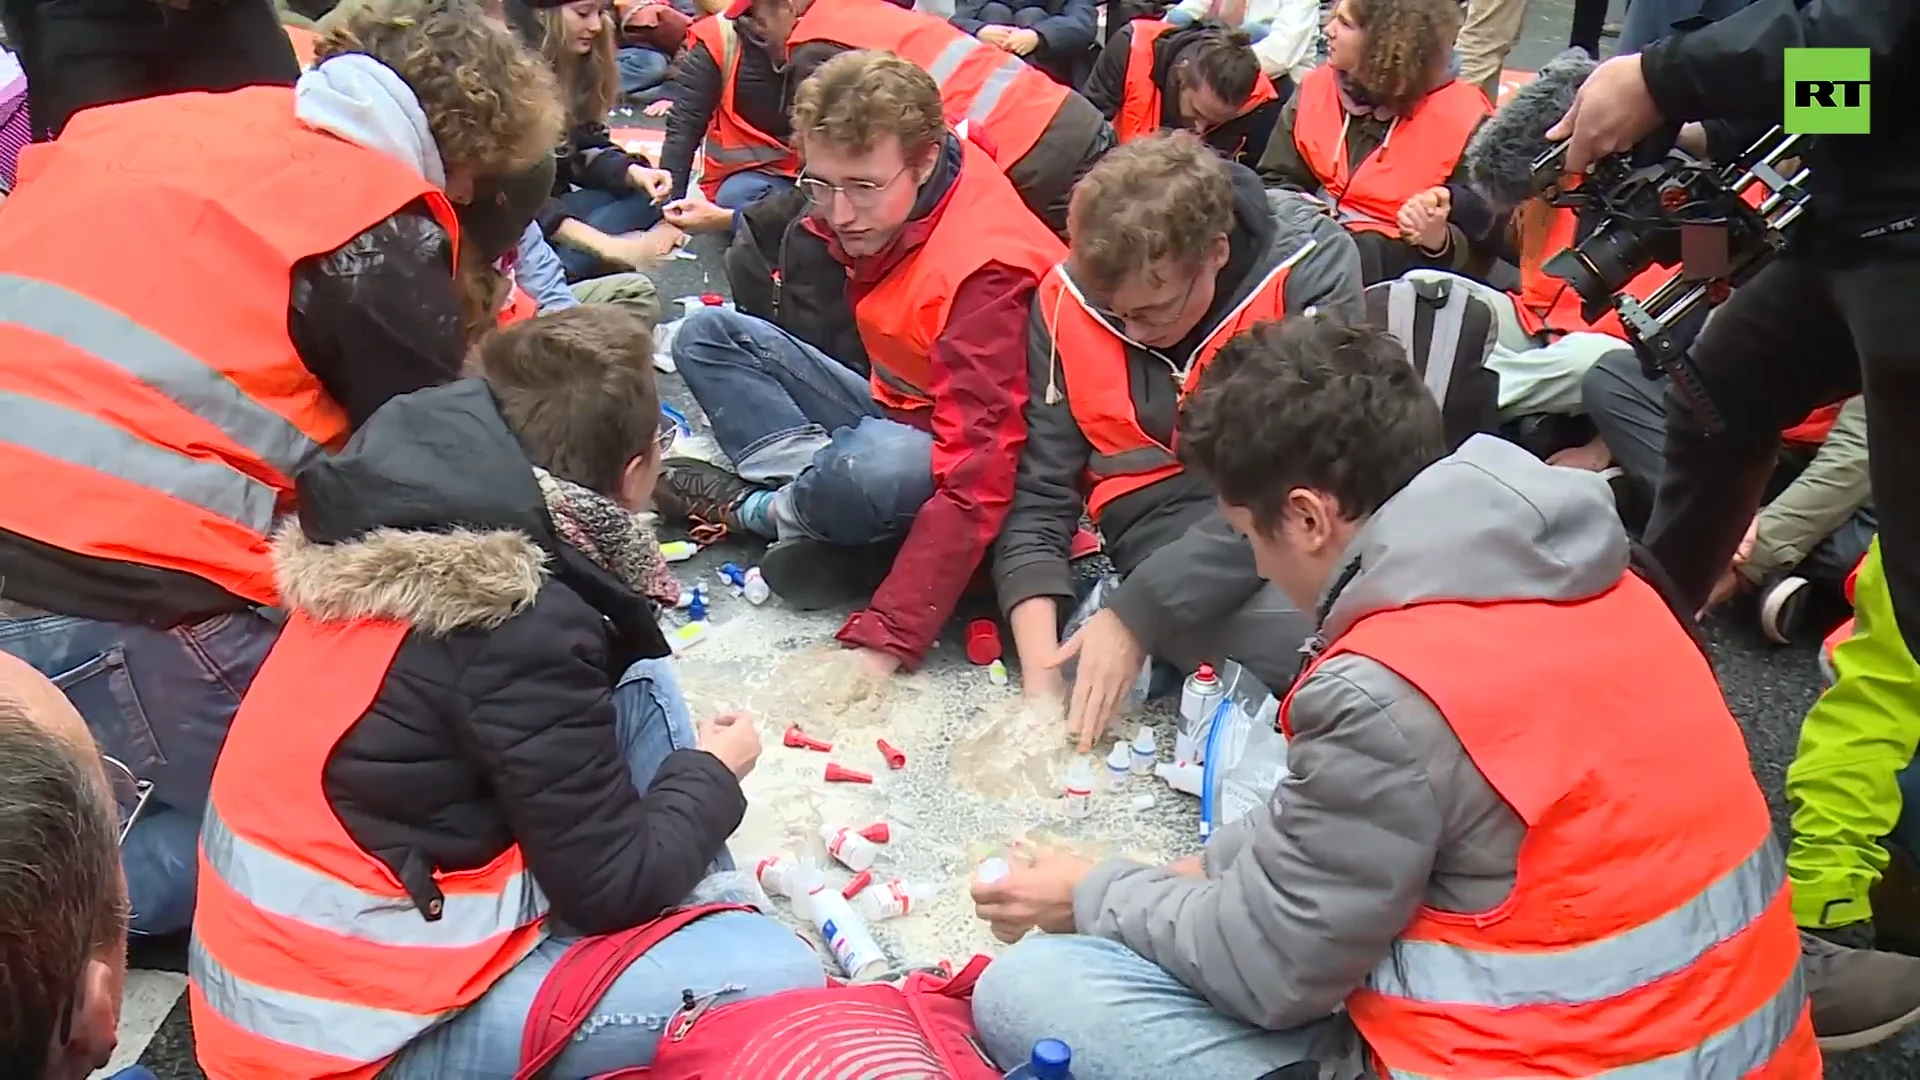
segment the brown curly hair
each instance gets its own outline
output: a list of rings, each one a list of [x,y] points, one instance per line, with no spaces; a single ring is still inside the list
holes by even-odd
[[[1182,268],[1198,265],[1218,239],[1233,229],[1234,184],[1223,159],[1190,131],[1167,131],[1133,140],[1106,153],[1072,189],[1068,219],[1070,241],[1069,270],[1075,281],[1098,297],[1108,296],[1133,277],[1148,272],[1164,259]]]
[[[1462,21],[1461,5],[1454,0],[1347,0],[1348,11],[1365,36],[1362,60],[1353,79],[1380,103],[1403,112],[1446,80],[1454,42]]]
[[[553,74],[540,58],[524,48],[509,29],[485,16],[485,8],[476,0],[377,0],[356,11],[317,44],[315,62],[350,53],[366,54],[398,74],[416,94],[447,170],[495,178],[526,169],[543,155],[551,154],[563,138],[564,110]]]
[[[908,162],[920,160],[943,140],[947,130],[938,86],[926,70],[891,52],[860,50],[841,53],[818,67],[798,88],[791,110],[791,129],[798,142],[815,140],[855,153],[865,153],[888,135],[896,137]]]

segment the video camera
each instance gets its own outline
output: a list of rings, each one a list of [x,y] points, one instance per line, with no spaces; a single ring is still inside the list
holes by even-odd
[[[1545,262],[1543,272],[1566,281],[1583,300],[1583,318],[1590,321],[1613,309],[1650,378],[1664,372],[1678,387],[1702,425],[1717,433],[1725,424],[1675,333],[1696,312],[1723,302],[1733,289],[1748,281],[1784,247],[1786,232],[1807,210],[1809,170],[1796,164],[1792,177],[1781,174],[1782,163],[1802,152],[1802,137],[1774,127],[1726,166],[1709,165],[1668,142],[1601,159],[1577,187],[1558,188],[1566,144],[1561,142],[1533,161],[1535,178],[1554,206],[1600,212],[1601,220],[1581,242]],[[1680,267],[1679,273],[1643,301],[1622,291],[1632,279],[1655,264]]]

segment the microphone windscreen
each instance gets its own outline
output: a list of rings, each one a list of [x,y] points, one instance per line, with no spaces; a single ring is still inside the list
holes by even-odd
[[[1569,50],[1542,67],[1534,79],[1517,89],[1475,132],[1464,151],[1469,184],[1499,211],[1509,210],[1536,194],[1533,163],[1555,146],[1546,139],[1546,132],[1564,117],[1581,85],[1597,65],[1581,50]]]

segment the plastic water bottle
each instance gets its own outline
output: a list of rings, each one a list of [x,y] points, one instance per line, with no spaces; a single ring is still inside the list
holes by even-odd
[[[1048,1038],[1035,1043],[1027,1063],[1004,1075],[1007,1080],[1072,1080],[1071,1063],[1071,1051],[1068,1045],[1061,1040]]]
[[[1203,663],[1184,683],[1179,704],[1179,719],[1174,756],[1179,760],[1203,762],[1208,724],[1225,690],[1211,665]]]

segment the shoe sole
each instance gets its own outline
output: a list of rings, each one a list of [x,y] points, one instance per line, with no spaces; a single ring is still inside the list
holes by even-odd
[[[1771,642],[1778,645],[1792,644],[1790,628],[1782,623],[1795,600],[1805,594],[1810,584],[1805,578],[1788,577],[1767,591],[1762,599],[1759,615],[1760,625],[1764,636]]]
[[[815,543],[776,544],[763,555],[760,568],[770,591],[796,610],[811,611],[862,602],[870,598],[890,570],[897,545],[874,545],[856,548],[844,548]]]
[[[1842,1052],[1862,1049],[1873,1046],[1892,1038],[1920,1020],[1920,1006],[1905,1014],[1876,1026],[1860,1031],[1825,1037],[1817,1037],[1816,1041],[1820,1049],[1827,1052]]]

